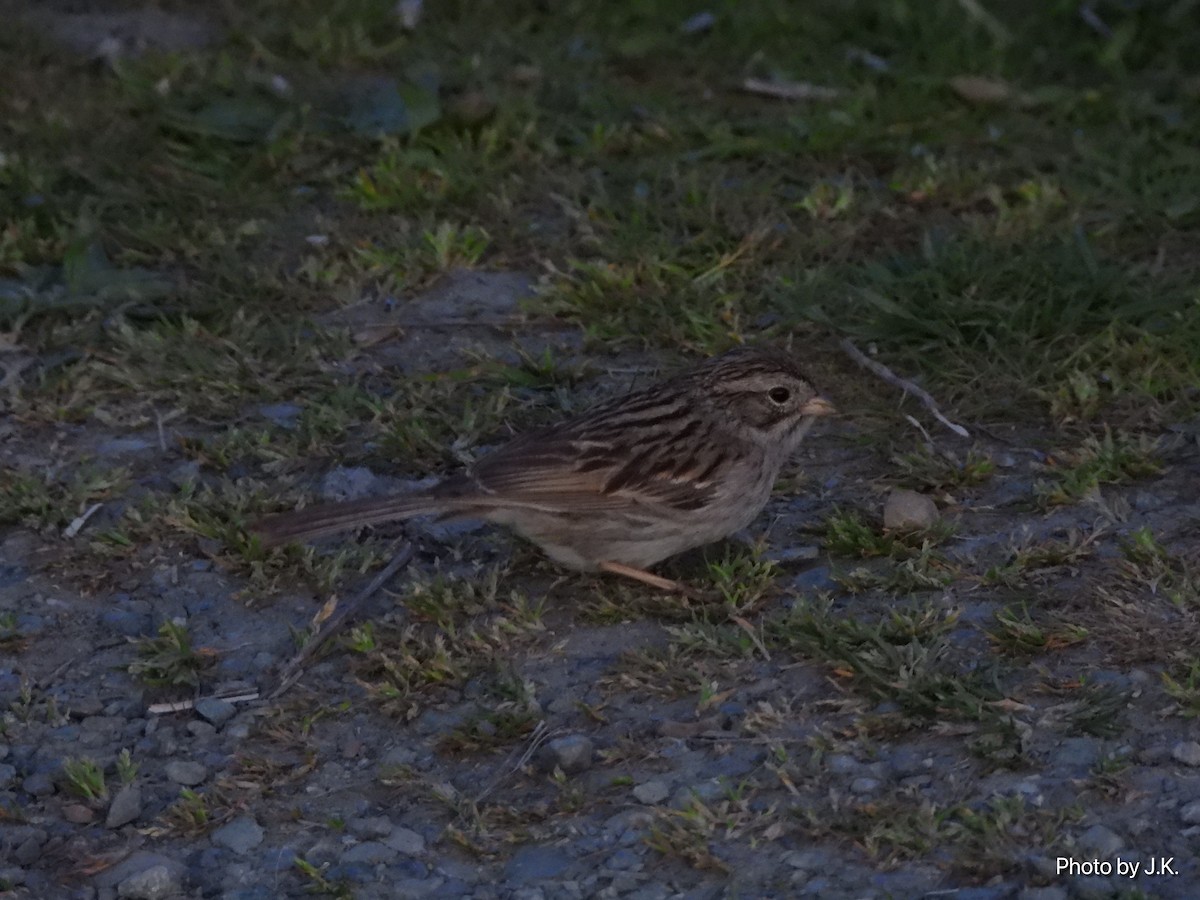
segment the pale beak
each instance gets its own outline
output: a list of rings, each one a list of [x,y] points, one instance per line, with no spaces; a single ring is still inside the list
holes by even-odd
[[[831,401],[822,396],[818,395],[805,403],[799,410],[804,416],[822,416],[835,414],[837,412],[836,408]]]

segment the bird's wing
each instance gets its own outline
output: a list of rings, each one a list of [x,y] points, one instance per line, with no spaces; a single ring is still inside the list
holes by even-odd
[[[696,451],[697,443],[684,437],[677,447],[674,434],[634,443],[624,436],[548,432],[527,434],[478,463],[469,477],[481,500],[502,504],[519,504],[566,512],[577,512],[658,507],[685,510],[698,510],[710,502],[717,492],[715,477],[733,449],[716,447],[705,452]]]

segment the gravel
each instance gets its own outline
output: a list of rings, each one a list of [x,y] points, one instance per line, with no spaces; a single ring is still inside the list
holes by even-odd
[[[777,497],[771,512],[779,582],[744,619],[750,624],[828,592],[830,617],[888,625],[870,659],[901,655],[913,680],[976,676],[1003,693],[984,715],[923,714],[880,689],[861,690],[862,673],[809,647],[758,650],[725,610],[670,599],[660,620],[635,603],[593,615],[599,598],[626,597],[615,582],[518,565],[500,577],[499,601],[471,625],[485,663],[465,681],[432,679],[403,700],[377,694],[366,655],[336,642],[283,698],[236,704],[201,696],[191,711],[150,714],[163,692],[127,674],[137,650],[126,638],[152,634],[164,619],[186,620],[195,645],[212,652],[200,692],[268,693],[293,641],[328,597],[296,583],[260,597],[213,544],[182,544],[176,555],[115,569],[85,593],[32,560],[62,548],[61,535],[0,531],[0,613],[13,613],[30,632],[19,666],[0,664],[6,718],[0,754],[1,879],[35,897],[106,900],[116,897],[300,898],[315,884],[295,863],[299,857],[360,898],[588,898],[716,900],[725,896],[830,898],[947,896],[1004,900],[1063,900],[1121,890],[1184,900],[1200,881],[1200,749],[1193,720],[1173,715],[1155,660],[1124,669],[1091,643],[1003,655],[996,672],[983,664],[996,611],[1010,600],[978,580],[929,591],[852,594],[840,580],[861,562],[789,550],[814,543],[812,525],[833,502],[876,509],[881,469],[855,466],[852,440],[804,461],[829,497]],[[1030,496],[1023,463],[953,497],[957,536],[945,550],[960,565],[1003,564],[1017,539],[1056,540],[1088,524],[1095,511],[996,512],[1001,498]],[[422,545],[412,574],[448,579],[525,551],[488,531],[447,531],[449,550],[413,523]],[[1097,614],[1085,586],[1111,576],[1123,557],[1116,534],[1079,566],[1087,578],[1048,586],[1030,613],[1047,630]],[[532,739],[478,731],[498,745],[463,750],[446,739],[490,709],[509,710],[513,684],[527,688],[552,739],[526,758]],[[1182,876],[1150,882],[1058,875],[1058,854],[1088,858],[1175,856]],[[383,595],[371,612],[376,643],[413,650],[419,636],[446,631]],[[1131,692],[1113,732],[1073,719],[1082,683]],[[104,768],[110,802],[87,802],[65,786],[62,761],[86,756]],[[957,616],[935,655],[921,656],[910,642],[911,610]],[[182,461],[173,447],[162,461],[146,452],[143,475],[204,484],[213,467]],[[392,483],[366,468],[344,469],[322,488],[331,494],[368,495]],[[889,528],[931,523],[931,498],[891,495]],[[513,637],[513,593],[545,606],[540,632]],[[127,748],[139,770],[133,783],[121,788],[113,760]],[[1013,755],[990,757],[988,739],[1013,737]],[[1173,462],[1169,478],[1196,478],[1197,464]],[[336,585],[348,597],[359,583],[350,566]],[[693,654],[684,640],[720,647],[720,655]],[[1139,505],[1159,517],[1172,507],[1142,497]],[[486,295],[483,272],[460,279]],[[296,420],[294,409],[270,410],[283,425]],[[27,709],[21,709],[22,684],[36,686]],[[1000,828],[982,854],[976,839]]]
[[[1172,748],[1171,753],[1172,758],[1181,763],[1187,766],[1197,767],[1200,766],[1200,742],[1194,741],[1177,742]]]
[[[651,805],[659,804],[668,798],[671,792],[670,784],[661,780],[650,780],[633,788],[632,794],[640,803]]]
[[[177,784],[189,787],[194,787],[204,782],[208,775],[208,770],[201,764],[193,761],[173,760],[165,765],[164,772],[169,779]]]
[[[242,816],[222,826],[212,833],[210,840],[216,846],[228,848],[235,853],[245,855],[262,843],[264,838],[264,831],[253,817]]]
[[[895,489],[889,495],[885,503],[883,513],[883,523],[886,530],[913,531],[927,530],[937,523],[940,517],[937,507],[932,499],[914,491],[903,489]]]
[[[105,822],[106,827],[111,829],[120,827],[134,821],[140,816],[142,809],[142,796],[141,789],[135,784],[123,786],[113,799],[108,811]]]

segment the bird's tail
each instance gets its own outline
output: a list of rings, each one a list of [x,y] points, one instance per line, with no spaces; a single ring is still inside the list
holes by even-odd
[[[365,525],[374,525],[444,511],[446,503],[419,494],[414,496],[373,498],[325,504],[273,516],[258,521],[251,526],[251,532],[259,537],[263,545],[268,548],[291,542],[300,542]]]

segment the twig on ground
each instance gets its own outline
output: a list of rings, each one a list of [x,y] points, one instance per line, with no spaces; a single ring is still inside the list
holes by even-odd
[[[414,551],[412,545],[407,543],[396,551],[390,563],[376,575],[368,585],[348,602],[338,608],[324,620],[319,629],[281,669],[279,683],[268,696],[268,700],[276,700],[299,679],[304,665],[342,626],[351,616],[355,615],[378,590],[412,559]]]
[[[928,392],[911,381],[900,377],[883,364],[869,358],[847,338],[842,338],[839,343],[844,352],[862,367],[868,370],[884,381],[914,396],[933,414],[936,419],[960,437],[970,438],[970,433],[966,428],[947,419],[941,412],[936,402]]]
[[[90,518],[103,507],[103,503],[96,503],[71,522],[63,532],[63,539],[69,539],[74,538],[82,529]]]
[[[911,423],[923,436],[928,447],[933,448],[935,443],[932,437],[924,427],[914,416],[905,414],[905,419]]]
[[[194,708],[201,699],[220,699],[233,704],[252,701],[259,698],[259,692],[255,691],[249,693],[225,696],[215,695],[205,698],[198,698],[152,704],[147,710],[147,714],[154,715],[186,711]]]
[[[813,84],[808,82],[774,81],[756,78],[746,78],[742,84],[742,89],[750,93],[782,100],[793,101],[812,100],[827,101],[835,99],[841,94],[837,89]]]

